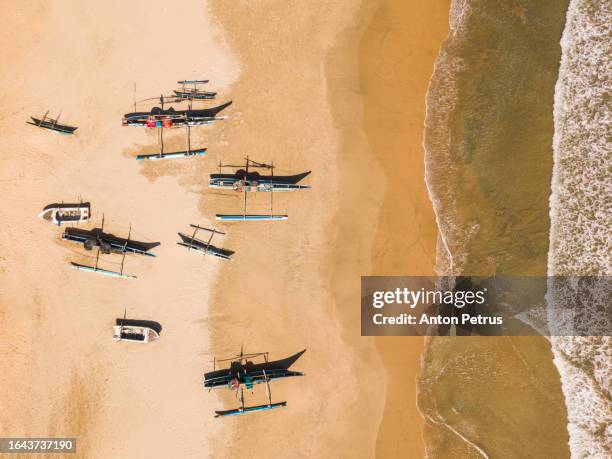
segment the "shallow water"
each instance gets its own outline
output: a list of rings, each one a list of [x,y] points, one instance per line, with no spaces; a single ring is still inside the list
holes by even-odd
[[[559,41],[564,27],[567,1],[524,1],[466,0],[453,2],[451,9],[451,34],[440,52],[428,92],[425,136],[426,158],[426,177],[440,229],[437,263],[437,273],[447,275],[546,275],[549,238],[549,200],[552,169],[553,102],[561,52]],[[554,364],[549,342],[543,338],[443,338],[429,339],[419,384],[419,405],[428,421],[425,438],[430,457],[446,457],[450,454],[491,457],[563,457],[568,456],[567,416],[559,376]]]

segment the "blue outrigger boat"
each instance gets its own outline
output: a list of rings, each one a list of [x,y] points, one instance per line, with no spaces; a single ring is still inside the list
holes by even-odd
[[[127,253],[131,253],[155,258],[155,254],[148,252],[153,248],[159,246],[160,242],[143,242],[130,239],[131,231],[131,226],[127,239],[118,237],[112,234],[103,232],[104,220],[103,217],[101,227],[89,230],[73,227],[68,227],[61,236],[62,240],[83,244],[84,248],[89,251],[97,249],[95,264],[91,266],[74,262],[70,262],[71,266],[78,270],[102,275],[115,278],[130,279],[136,279],[137,277],[123,272],[125,257]],[[120,271],[114,271],[101,268],[98,265],[100,254],[121,254],[122,258]]]
[[[289,219],[287,215],[273,213],[273,198],[274,192],[285,192],[298,190],[309,189],[310,186],[297,184],[304,178],[309,175],[310,171],[304,173],[288,176],[274,176],[275,165],[271,164],[259,163],[252,160],[247,157],[245,165],[229,165],[219,164],[219,174],[211,174],[209,181],[209,188],[230,189],[236,192],[240,192],[244,194],[243,214],[217,214],[215,219],[223,221],[281,221]],[[247,196],[248,192],[270,192],[270,214],[247,214]],[[239,168],[235,174],[222,174],[222,167]],[[260,168],[270,170],[270,175],[263,176],[249,168]]]
[[[270,387],[269,385],[272,380],[300,376],[305,376],[300,372],[288,369],[304,354],[305,349],[285,359],[269,362],[267,353],[244,354],[241,349],[240,355],[227,359],[215,360],[215,364],[219,362],[230,361],[230,368],[214,371],[204,374],[204,387],[209,389],[226,388],[240,392],[241,407],[235,409],[215,411],[215,417],[223,417],[273,409],[287,406],[287,401],[272,403]],[[244,389],[251,390],[258,384],[266,384],[268,404],[246,407],[244,400]],[[264,362],[254,363],[251,359],[263,356]]]
[[[186,158],[202,156],[206,154],[207,148],[201,148],[192,150],[190,140],[190,130],[193,125],[210,123],[187,122],[181,123],[187,128],[187,150],[167,153],[164,150],[164,128],[171,128],[177,125],[181,125],[180,121],[184,120],[181,116],[188,117],[193,115],[196,111],[191,110],[191,105],[189,110],[175,112],[174,109],[164,110],[164,95],[159,98],[161,105],[161,109],[157,108],[153,109],[149,115],[147,115],[144,125],[150,128],[159,128],[159,142],[160,152],[152,154],[140,154],[134,158],[139,161],[155,161],[169,159]],[[131,122],[143,113],[142,112],[135,112],[124,117],[124,125],[135,125]],[[221,110],[232,103],[230,102],[221,107],[214,109],[209,109],[201,112],[211,115],[218,113],[213,110]],[[183,115],[176,115],[182,113]]]

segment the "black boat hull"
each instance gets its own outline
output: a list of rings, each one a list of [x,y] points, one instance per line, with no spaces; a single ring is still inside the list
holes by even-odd
[[[30,117],[32,121],[26,121],[26,123],[32,125],[64,134],[72,134],[79,128],[71,126],[58,124],[54,121],[42,120],[34,117]]]
[[[123,125],[134,126],[145,126],[149,117],[153,117],[159,120],[166,118],[172,120],[173,127],[177,126],[192,125],[210,124],[215,121],[218,114],[233,103],[230,101],[226,103],[213,108],[194,110],[176,110],[173,108],[163,110],[159,107],[155,107],[149,112],[134,112],[124,115],[123,120]]]
[[[243,364],[234,361],[230,368],[209,372],[204,375],[204,387],[209,388],[226,387],[231,383],[233,379],[237,379],[242,384],[257,384],[265,382],[266,378],[269,380],[305,375],[302,372],[288,370],[306,351],[305,349],[285,359],[269,362],[260,363],[256,364],[249,361]]]
[[[107,244],[111,252],[118,253],[128,252],[152,257],[156,257],[153,253],[148,253],[148,251],[160,245],[160,242],[144,242],[121,238],[108,233],[104,233],[100,228],[95,228],[91,230],[87,230],[74,227],[67,228],[62,235],[62,239],[78,243],[83,243],[87,248],[102,247],[103,244]]]
[[[231,256],[235,253],[232,251],[216,247],[198,239],[192,238],[193,237],[182,233],[177,233],[182,240],[182,242],[176,243],[179,245],[224,259],[231,260]]]

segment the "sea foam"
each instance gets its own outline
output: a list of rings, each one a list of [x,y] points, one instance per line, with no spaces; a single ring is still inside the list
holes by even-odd
[[[435,270],[440,277],[459,274],[467,251],[465,247],[469,238],[468,232],[458,223],[460,219],[456,213],[457,205],[453,190],[454,177],[458,175],[451,146],[452,142],[449,130],[437,127],[449,125],[450,114],[456,109],[458,91],[456,74],[462,70],[463,64],[462,58],[450,52],[443,45],[434,65],[433,77],[430,82],[427,92],[423,147],[425,152],[425,180],[439,229]],[[453,0],[449,15],[449,41],[458,35],[462,35],[471,11],[469,3],[465,0]],[[435,179],[436,185],[432,183]]]
[[[561,42],[562,54],[558,80],[555,88],[553,153],[554,163],[550,209],[551,224],[548,269],[549,275],[583,275],[612,276],[610,224],[612,220],[612,164],[610,138],[612,138],[610,95],[611,83],[610,38],[612,34],[612,2],[593,0],[571,0]],[[609,337],[552,337],[554,361],[559,370],[568,412],[571,457],[610,457],[612,453],[612,343]],[[582,299],[550,286],[548,320],[552,331],[566,328],[572,321],[571,315],[560,313],[574,307]],[[609,299],[594,296],[593,301],[602,300],[602,314],[609,313]],[[591,317],[595,322],[608,317]]]

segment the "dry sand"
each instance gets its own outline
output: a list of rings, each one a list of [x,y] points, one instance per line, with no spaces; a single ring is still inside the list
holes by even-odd
[[[0,426],[3,435],[70,435],[79,437],[79,452],[88,457],[181,457],[269,456],[272,450],[307,457],[361,457],[422,454],[415,385],[422,340],[361,338],[359,334],[359,276],[367,274],[432,274],[435,228],[423,181],[421,139],[425,91],[435,54],[446,28],[446,1],[426,10],[415,1],[407,27],[392,7],[400,2],[297,2],[229,2],[211,0],[209,16],[199,1],[182,2],[180,11],[167,2],[106,2],[97,6],[76,1],[4,3],[9,14],[2,38],[15,44],[5,52],[0,78],[5,104],[5,140],[0,153],[1,231],[0,326],[3,361]],[[151,97],[170,88],[178,78],[210,78],[221,94],[218,100],[234,99],[229,121],[198,129],[200,140],[210,147],[210,155],[178,164],[139,164],[128,157],[155,144],[155,135],[140,128],[120,128],[120,114],[131,109],[135,81],[138,98]],[[314,171],[306,181],[314,189],[275,197],[275,212],[290,214],[288,222],[224,224],[228,236],[221,245],[236,251],[234,263],[226,264],[186,253],[174,244],[177,232],[191,223],[205,223],[218,212],[240,212],[241,196],[205,190],[206,178],[219,160],[234,163],[246,155],[263,162],[274,160],[279,174]],[[60,231],[33,217],[46,203],[80,197],[93,202],[95,224],[105,212],[108,229],[121,234],[132,224],[134,237],[162,242],[155,259],[126,258],[126,271],[139,275],[138,281],[124,282],[69,270],[68,260],[81,260],[82,249],[58,241]],[[273,399],[289,401],[287,409],[222,420],[212,419],[212,410],[237,404],[231,393],[208,394],[201,388],[201,373],[212,365],[212,359],[237,352],[243,344],[246,351],[271,351],[271,359],[309,349],[294,367],[308,376],[272,385]],[[145,347],[111,342],[111,325],[126,307],[129,317],[156,320],[164,326],[161,340]],[[62,137],[27,125],[21,120],[49,109],[63,110],[63,119],[79,126],[76,137]],[[249,209],[254,213],[267,210],[268,196],[252,196]],[[407,56],[394,57],[392,46],[405,40]],[[258,387],[248,400],[262,403],[266,393]],[[186,45],[163,38],[178,35]]]
[[[139,128],[121,128],[121,114],[131,110],[135,81],[138,98],[150,97],[170,89],[179,78],[210,77],[225,98],[225,90],[239,74],[238,63],[223,46],[200,1],[182,2],[189,15],[181,15],[167,2],[85,2],[64,0],[60,2],[4,2],[5,22],[2,31],[4,65],[0,71],[3,102],[3,139],[0,155],[2,273],[0,277],[0,352],[2,356],[0,430],[3,436],[76,435],[80,457],[194,457],[207,450],[207,440],[218,428],[209,415],[215,404],[215,396],[203,396],[201,382],[202,362],[207,358],[209,335],[206,324],[209,287],[215,276],[217,262],[189,255],[174,244],[177,231],[186,229],[189,223],[206,223],[198,209],[199,188],[182,182],[183,178],[165,177],[153,181],[142,174],[148,170],[129,157],[142,145],[154,144],[156,135]],[[83,257],[84,249],[58,240],[62,231],[35,217],[46,203],[79,199],[92,201],[93,224],[98,225],[104,212],[107,230],[124,236],[132,223],[132,237],[163,242],[153,259],[128,255],[124,270],[139,277],[136,281],[123,281],[71,270],[68,261],[94,261]],[[164,327],[159,341],[148,346],[114,342],[111,338],[115,318],[122,317],[126,307],[128,318],[158,320]],[[41,115],[49,108],[54,116],[61,110],[63,121],[80,126],[75,136],[66,137],[25,124],[30,115]],[[118,269],[118,256],[103,256],[101,266]],[[222,127],[214,125],[197,131],[222,136]],[[195,43],[182,49],[171,36]],[[182,167],[186,176],[191,172],[200,158]],[[197,46],[199,59],[189,58]]]

